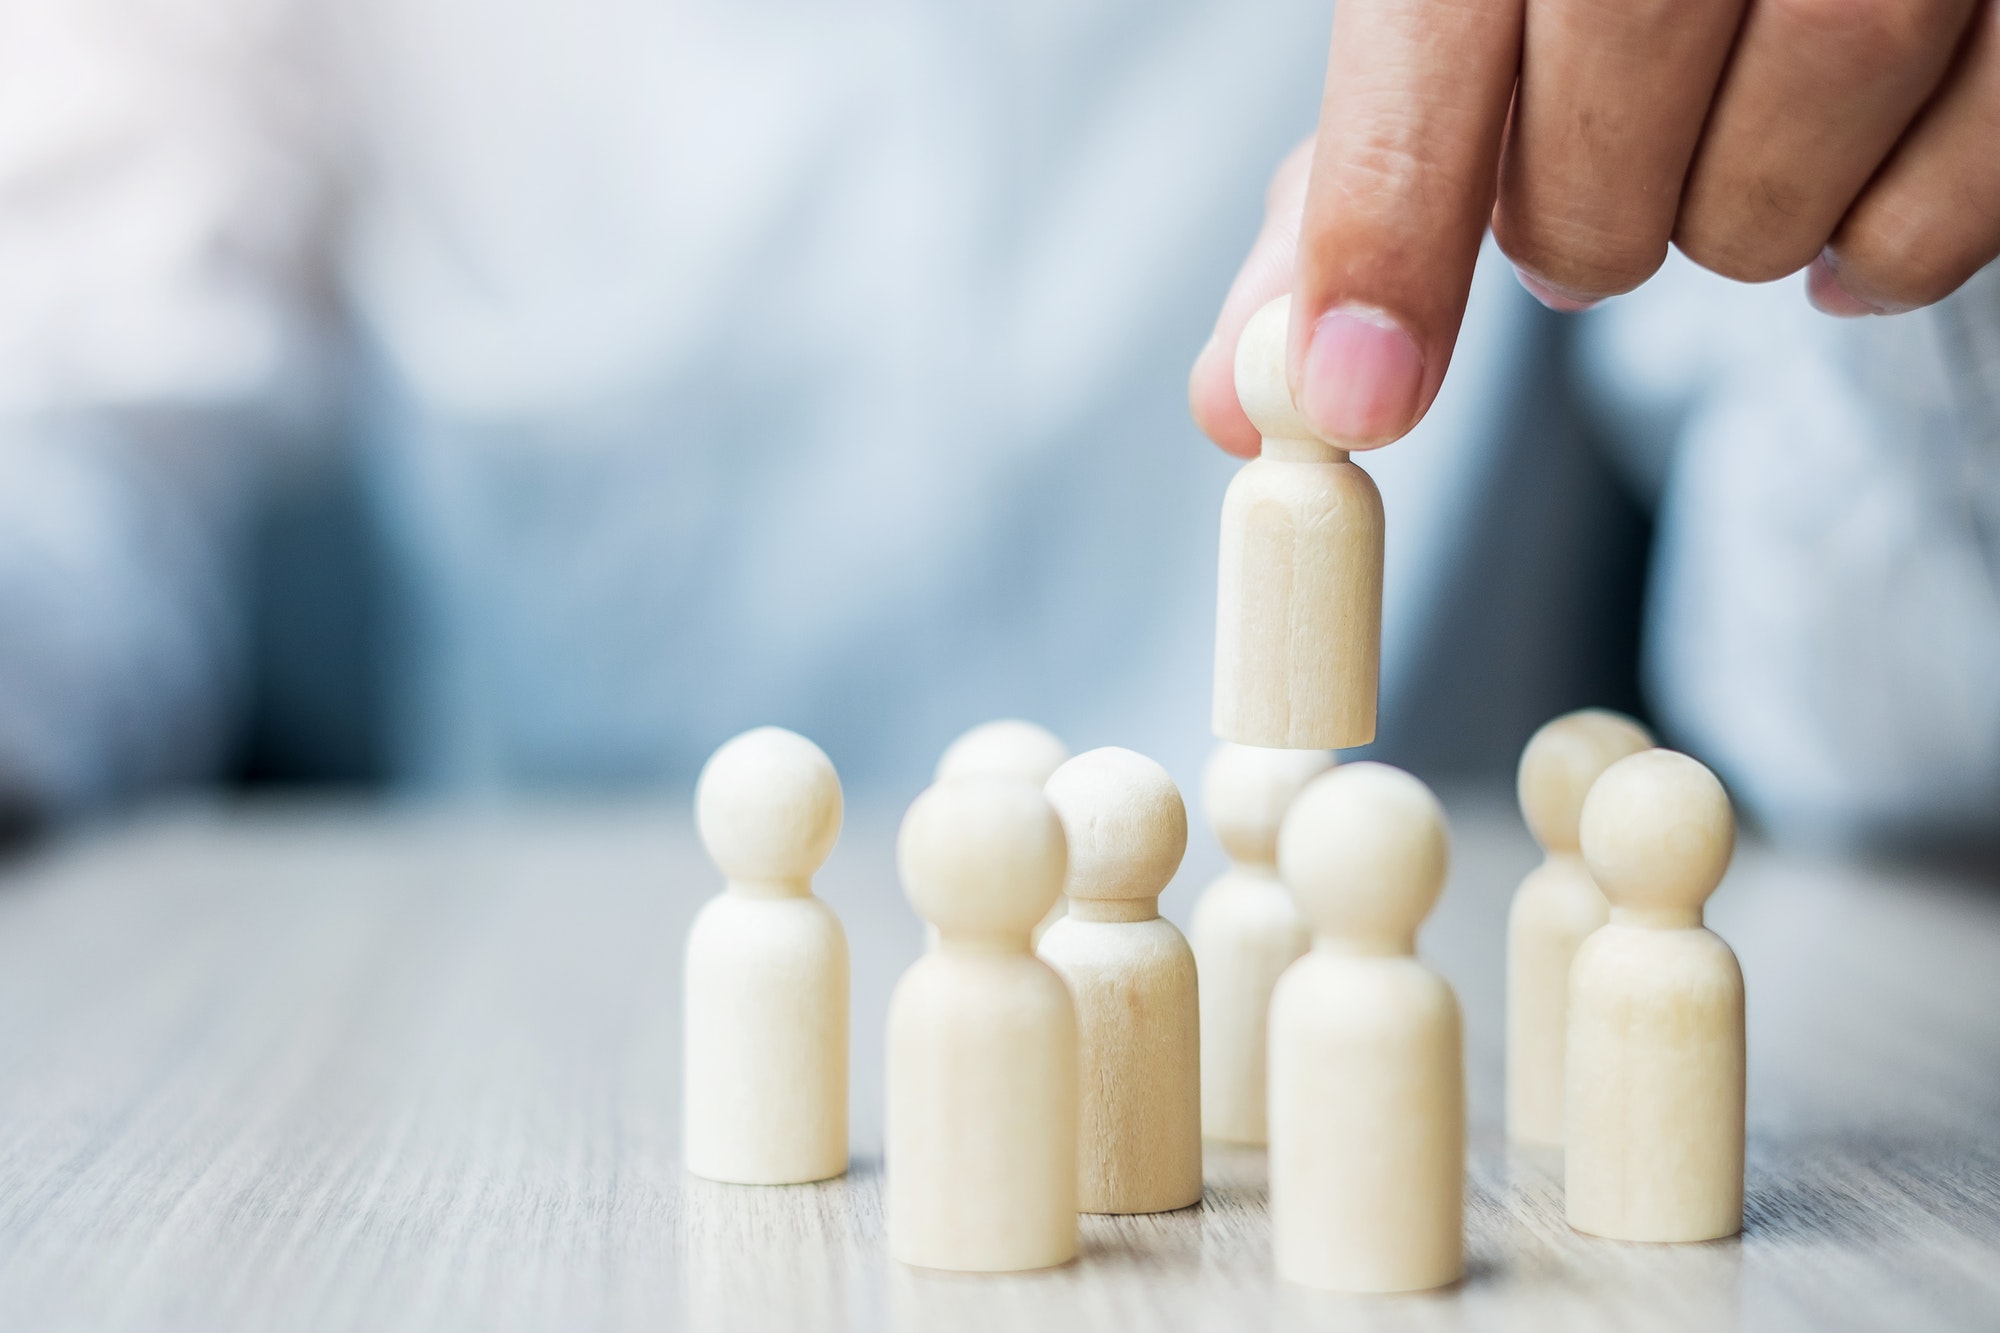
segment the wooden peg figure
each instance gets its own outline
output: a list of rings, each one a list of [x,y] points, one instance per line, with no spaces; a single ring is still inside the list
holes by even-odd
[[[1425,1290],[1453,1282],[1462,1274],[1465,1111],[1460,1012],[1450,984],[1414,956],[1415,933],[1439,896],[1449,852],[1443,811],[1429,789],[1407,773],[1374,762],[1336,768],[1307,784],[1286,813],[1279,836],[1279,869],[1313,935],[1312,949],[1284,972],[1274,992],[1270,1014],[1270,1209],[1277,1269],[1285,1279],[1352,1294]]]
[[[890,1252],[904,1263],[939,1269],[988,1272],[1034,1269],[1068,1262],[1077,1249],[1078,1041],[1075,1009],[1062,979],[1030,951],[1029,933],[1059,892],[1066,864],[1063,828],[1039,787],[1016,777],[976,776],[940,782],[918,797],[902,824],[897,856],[904,890],[916,911],[939,929],[939,942],[905,973],[891,998],[887,1035],[885,1190]]]
[[[697,822],[704,846],[727,880],[725,890],[699,910],[686,946],[684,1013],[684,1154],[686,1168],[705,1179],[744,1184],[790,1184],[835,1177],[847,1169],[849,961],[843,929],[834,913],[812,893],[812,877],[830,853],[842,828],[842,791],[833,765],[813,742],[780,728],[764,727],[739,735],[716,751],[700,774],[696,795]]]
[[[1041,786],[1071,755],[1064,741],[1036,723],[1015,719],[1003,719],[977,725],[955,739],[944,752],[935,768],[934,782],[975,775],[1014,775]],[[1033,934],[1037,943],[1047,927],[1066,913],[1066,900],[1060,895]],[[927,927],[928,944],[935,946],[935,928]]]
[[[955,778],[978,775],[1003,775],[1019,777],[1040,787],[1071,755],[1063,740],[1036,723],[1015,719],[1003,719],[980,724],[960,735],[947,747],[938,761],[933,781],[939,783]]]
[[[1277,838],[1283,815],[1300,788],[1333,764],[1329,752],[1259,748],[1224,742],[1215,748],[1204,772],[1203,806],[1231,865],[1202,895],[1195,906],[1190,936],[1199,974],[1201,1099],[1202,1135],[1223,1142],[1260,1146],[1266,1142],[1267,1016],[1273,987],[1285,968],[1306,951],[1310,936],[1277,872]]]
[[[1082,1091],[1078,1207],[1090,1213],[1148,1213],[1190,1206],[1201,1199],[1199,1003],[1195,959],[1182,934],[1158,913],[1158,898],[1180,865],[1187,839],[1186,812],[1179,792],[1166,770],[1147,757],[1116,747],[1091,750],[1064,763],[1044,788],[1067,833],[1068,869],[1064,884],[1071,911],[1043,935],[1038,952],[1066,980],[1076,1002]]]
[[[1563,1056],[1567,1035],[1567,1002],[1570,966],[1581,941],[1608,920],[1608,906],[1581,858],[1578,829],[1584,798],[1597,777],[1614,762],[1653,746],[1652,738],[1636,721],[1614,712],[1592,708],[1559,716],[1537,731],[1522,754],[1516,779],[1519,803],[1528,827],[1545,852],[1545,860],[1520,883],[1509,910],[1507,956],[1506,1124],[1510,1137],[1520,1142],[1557,1146],[1563,1142]]]
[[[1698,760],[1655,748],[1620,760],[1599,776],[1584,803],[1579,830],[1583,857],[1610,904],[1610,921],[1583,941],[1571,970],[1566,1080],[1565,1173],[1568,1221],[1581,1232],[1628,1241],[1694,1242],[1734,1235],[1742,1225],[1745,1124],[1744,984],[1730,947],[1703,926],[1703,905],[1721,881],[1732,857],[1735,821],[1722,784]]]
[[[1285,374],[1285,346],[1290,299],[1287,295],[1254,314],[1237,346],[1235,371],[1238,399],[1263,438],[1261,456],[1240,469],[1227,491],[1222,512],[1213,728],[1219,738],[1257,746],[1319,749],[1358,746],[1373,739],[1376,723],[1384,532],[1381,498],[1372,480],[1339,447],[1316,436],[1293,406]]]

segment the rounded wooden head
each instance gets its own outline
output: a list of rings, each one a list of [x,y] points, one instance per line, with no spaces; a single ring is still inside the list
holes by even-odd
[[[1279,828],[1287,808],[1305,784],[1334,765],[1329,751],[1280,749],[1221,742],[1212,753],[1203,773],[1203,807],[1218,839],[1233,861],[1265,865],[1275,864]]]
[[[1063,823],[1070,857],[1063,891],[1073,899],[1121,900],[1157,897],[1179,868],[1187,843],[1187,817],[1180,791],[1164,768],[1150,758],[1119,747],[1105,747],[1078,755],[1061,766],[1045,785],[1048,798]]]
[[[1234,368],[1237,397],[1247,416],[1265,439],[1316,441],[1321,438],[1308,426],[1294,404],[1287,379],[1285,362],[1291,297],[1287,293],[1259,309],[1247,323],[1237,345]]]
[[[711,859],[731,880],[796,880],[810,877],[824,863],[837,841],[843,818],[842,788],[832,763],[814,742],[780,727],[762,727],[744,733],[725,743],[709,758],[698,779],[695,802],[699,833]]]
[[[1016,719],[1004,719],[977,725],[954,740],[939,758],[934,777],[935,782],[979,774],[1016,776],[1041,786],[1071,755],[1066,745],[1050,731],[1034,723]]]
[[[1734,817],[1728,794],[1713,773],[1697,760],[1669,749],[1651,749],[1619,760],[1604,771],[1585,798],[1580,825],[1582,854],[1596,882],[1614,907],[1698,918],[1701,906],[1720,883],[1733,855]]]
[[[1063,827],[1038,785],[1020,778],[1002,775],[973,775],[936,784],[918,796],[905,815],[898,839],[898,867],[905,894],[918,913],[945,934],[1016,937],[1026,949],[1029,933],[1048,911],[1061,890],[1067,860]]]
[[[1627,716],[1604,709],[1585,709],[1559,716],[1540,727],[1523,750],[1517,773],[1517,794],[1524,819],[1539,844],[1548,852],[1574,853],[1579,850],[1579,824],[1584,801],[1593,784],[1606,769],[1624,757],[1653,747],[1655,741],[1642,725]]]
[[[1412,775],[1384,764],[1368,762],[1341,766],[1310,781],[1291,804],[1280,828],[1278,854],[1281,875],[1312,932],[1406,950],[1441,892],[1450,857],[1444,812],[1430,789]]]

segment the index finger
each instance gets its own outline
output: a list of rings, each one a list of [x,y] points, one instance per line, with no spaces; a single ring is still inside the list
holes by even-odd
[[[1519,61],[1524,0],[1340,0],[1335,12],[1327,79],[1301,229],[1287,371],[1298,407],[1317,431],[1351,448],[1367,448],[1398,438],[1418,422],[1436,395],[1451,356],[1496,188],[1497,166]]]

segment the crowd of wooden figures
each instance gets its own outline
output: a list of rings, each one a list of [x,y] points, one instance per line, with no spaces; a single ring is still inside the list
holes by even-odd
[[[1188,841],[1183,797],[1160,764],[1118,747],[1074,755],[1042,728],[1014,720],[977,727],[952,745],[902,823],[897,852],[902,889],[930,928],[929,947],[898,983],[888,1012],[885,1177],[888,1246],[895,1259],[933,1269],[997,1272],[1061,1265],[1076,1254],[1079,1213],[1147,1213],[1197,1205],[1202,1193],[1201,1139],[1267,1147],[1275,1268],[1289,1281],[1349,1292],[1415,1291],[1452,1283],[1462,1274],[1466,1112],[1460,1012],[1450,985],[1415,956],[1415,935],[1446,881],[1449,837],[1440,803],[1416,777],[1379,763],[1335,764],[1329,752],[1221,743],[1203,776],[1204,809],[1233,864],[1198,900],[1190,943],[1157,909]],[[1695,759],[1657,747],[1632,719],[1594,709],[1557,718],[1534,735],[1518,768],[1522,813],[1547,855],[1514,896],[1507,939],[1507,1130],[1515,1140],[1563,1147],[1568,1220],[1583,1232],[1635,1241],[1694,1242],[1735,1234],[1742,1220],[1744,1121],[1743,983],[1734,955],[1701,921],[1733,851],[1733,814],[1721,784]],[[700,1177],[748,1185],[807,1183],[848,1168],[848,953],[839,921],[810,887],[842,824],[841,786],[828,758],[805,737],[765,727],[725,743],[704,769],[695,798],[701,837],[728,884],[697,916],[686,947],[684,1165]]]
[[[1138,753],[1111,747],[1074,756],[1046,730],[1015,720],[978,727],[952,744],[902,822],[897,855],[904,893],[930,927],[930,947],[897,985],[888,1014],[885,1181],[889,1250],[904,1263],[993,1273],[1060,1265],[1076,1254],[1079,1213],[1150,1213],[1200,1202],[1202,1138],[1268,1147],[1269,1204],[1277,1272],[1294,1282],[1350,1292],[1416,1291],[1453,1283],[1462,1273],[1466,1098],[1459,1007],[1449,984],[1415,956],[1415,936],[1446,881],[1449,836],[1437,798],[1414,776],[1379,763],[1334,764],[1330,751],[1369,743],[1376,727],[1384,538],[1381,496],[1342,442],[1318,438],[1294,404],[1285,373],[1289,297],[1256,312],[1235,347],[1235,390],[1263,445],[1231,482],[1221,510],[1213,730],[1223,741],[1204,775],[1206,811],[1234,866],[1199,899],[1191,944],[1157,909],[1187,845],[1186,807],[1165,769]],[[1518,889],[1509,917],[1507,1123],[1514,1139],[1564,1148],[1567,1217],[1579,1231],[1636,1241],[1692,1243],[1741,1229],[1744,1145],[1743,986],[1735,956],[1701,921],[1734,849],[1734,815],[1720,782],[1695,759],[1661,748],[1633,720],[1595,709],[1556,718],[1531,739],[1518,770],[1522,810],[1547,859]],[[827,1179],[847,1169],[848,961],[841,925],[810,888],[841,826],[841,787],[827,756],[802,737],[767,727],[725,743],[704,769],[695,799],[702,838],[729,885],[693,923],[685,968],[684,1164],[716,1181],[771,1185]]]

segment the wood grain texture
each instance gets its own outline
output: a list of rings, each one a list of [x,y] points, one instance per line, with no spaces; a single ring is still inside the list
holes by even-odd
[[[892,811],[856,811],[818,887],[848,925],[854,964],[854,1172],[832,1183],[776,1188],[716,1186],[677,1166],[679,944],[693,912],[717,887],[680,807],[530,809],[489,816],[354,809],[180,811],[76,840],[0,875],[0,1326],[10,1330],[1071,1329],[1091,1328],[1991,1329],[2000,1318],[2000,900],[1963,881],[1742,851],[1708,918],[1739,952],[1748,983],[1750,1133],[1745,1234],[1686,1248],[1631,1245],[1578,1236],[1563,1224],[1559,1154],[1506,1148],[1500,1132],[1503,926],[1510,891],[1538,854],[1500,801],[1455,809],[1455,872],[1419,948],[1455,985],[1465,1008],[1472,1137],[1467,1280],[1434,1296],[1350,1299],[1283,1286],[1272,1279],[1261,1150],[1208,1148],[1204,1204],[1172,1214],[1083,1218],[1080,1260],[1045,1274],[966,1278],[907,1270],[885,1257],[880,1196],[882,1018],[893,981],[922,945],[891,868]],[[1222,858],[1200,837],[1164,907],[1179,918]]]

